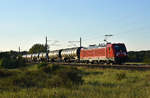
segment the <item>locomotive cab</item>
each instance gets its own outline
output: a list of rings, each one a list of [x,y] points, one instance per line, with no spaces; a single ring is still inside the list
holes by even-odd
[[[127,58],[127,51],[125,45],[122,43],[118,43],[120,44],[113,44],[114,53],[115,61],[116,63],[121,64],[125,62],[126,62]]]

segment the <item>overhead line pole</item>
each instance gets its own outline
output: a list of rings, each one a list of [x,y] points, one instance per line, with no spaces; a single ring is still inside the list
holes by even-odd
[[[47,35],[45,41],[46,53],[46,57],[48,60],[48,53],[50,50],[50,43],[48,46],[48,41],[52,41],[53,40],[48,40]],[[55,44],[56,43],[60,41],[55,40]],[[53,46],[52,43],[51,46]]]
[[[19,54],[20,52],[20,45],[19,47]]]
[[[21,51],[20,45],[18,49],[19,49],[19,56]]]
[[[80,36],[80,47],[82,47],[82,38]]]
[[[48,46],[47,41],[48,43],[47,35],[46,37],[46,41],[45,45],[46,49],[46,57],[48,61]]]

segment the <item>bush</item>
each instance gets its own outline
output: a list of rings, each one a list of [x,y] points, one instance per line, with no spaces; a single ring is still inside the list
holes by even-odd
[[[22,67],[26,66],[26,64],[25,59],[20,56],[18,56],[16,60],[18,62],[16,62],[18,67]]]
[[[52,77],[49,82],[51,83],[49,84],[53,87],[60,87],[58,86],[71,87],[73,85],[78,85],[83,83],[82,77],[81,75],[81,71],[76,68],[70,67],[66,67],[53,64],[52,65],[44,67],[41,68],[41,70],[48,74],[51,74],[52,76]]]
[[[51,85],[57,87],[61,86],[66,87],[70,87],[75,85],[79,85],[83,83],[82,76],[80,75],[80,71],[78,69],[69,67],[68,68],[66,67],[67,68],[62,68],[58,70],[54,70],[56,71],[53,73],[52,81],[51,79]]]
[[[6,58],[2,58],[1,61],[1,66],[4,68],[11,68],[14,67],[12,68],[17,67],[17,61],[14,59]]]
[[[126,74],[124,73],[117,73],[116,75],[116,79],[119,80],[125,79],[126,78]]]
[[[49,66],[47,66],[42,68],[41,70],[48,74],[51,74],[51,79],[49,81],[49,85],[52,87],[70,87],[74,85],[79,85],[83,83],[81,72],[81,71],[76,68],[70,67],[66,67],[53,64]]]
[[[20,75],[15,76],[17,77],[13,77],[13,84],[19,87],[24,88],[37,87],[37,88],[40,87],[44,87],[48,86],[44,83],[48,80],[48,75],[45,73],[41,71],[29,71],[24,73],[23,73]]]
[[[8,71],[3,69],[2,69],[0,71],[0,78],[7,77],[11,76],[13,74]]]
[[[47,62],[43,62],[38,64],[38,68],[44,67],[49,65],[48,64]]]
[[[0,61],[0,66],[4,68],[15,68],[22,67],[26,65],[24,59],[20,57],[16,58],[12,58],[8,57],[6,58],[2,58]]]
[[[149,64],[150,64],[150,58],[145,58],[144,61],[144,63]]]
[[[47,73],[52,73],[60,69],[63,69],[64,67],[58,65],[52,64],[48,66],[46,66],[40,67],[42,71],[46,72]]]

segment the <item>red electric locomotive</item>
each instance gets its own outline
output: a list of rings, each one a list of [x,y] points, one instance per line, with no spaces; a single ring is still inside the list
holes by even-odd
[[[104,63],[111,64],[113,63],[120,64],[125,62],[127,58],[127,51],[125,45],[123,43],[119,43],[113,44],[108,43],[105,47],[103,47],[92,49],[86,49],[82,48],[80,52],[80,61],[84,62],[99,63]]]

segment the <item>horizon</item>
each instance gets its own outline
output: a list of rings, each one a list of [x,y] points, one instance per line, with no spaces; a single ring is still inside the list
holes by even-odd
[[[1,36],[0,43],[1,46],[0,51],[9,51],[11,50],[18,51],[19,46],[21,47],[21,51],[26,51],[30,49],[35,43],[45,44],[45,39],[46,35],[50,41],[48,43],[50,46],[50,50],[52,50],[71,47],[68,41],[79,41],[80,37],[82,37],[82,45],[87,46],[91,44],[98,44],[103,42],[105,34],[113,34],[114,36],[109,38],[108,40],[113,43],[124,43],[126,46],[128,51],[135,51],[150,50],[150,46],[148,45],[150,33],[150,12],[149,14],[150,6],[149,8],[150,0],[142,0],[144,1],[138,0],[134,1],[128,0],[124,1],[114,0],[107,0],[109,1],[104,0],[98,1],[100,0],[74,0],[76,1],[70,0],[42,0],[44,1],[38,0],[6,0],[4,1],[0,1],[0,9],[1,13],[0,18],[0,32]]]

